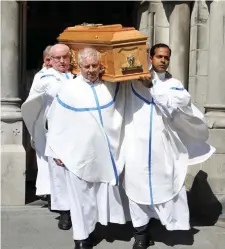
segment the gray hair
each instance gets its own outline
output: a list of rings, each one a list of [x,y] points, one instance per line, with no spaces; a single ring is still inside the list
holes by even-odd
[[[82,59],[88,57],[96,57],[99,62],[101,57],[101,56],[99,52],[96,49],[88,47],[87,48],[81,49],[78,53],[78,64],[80,65],[82,63]]]
[[[52,45],[48,45],[50,46],[47,46],[43,52],[43,57],[48,56],[46,55],[50,55],[50,51],[52,47]]]

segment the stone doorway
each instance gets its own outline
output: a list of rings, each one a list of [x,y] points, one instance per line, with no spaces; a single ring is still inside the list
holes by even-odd
[[[67,27],[70,26],[78,25],[84,22],[90,23],[113,24],[119,23],[125,26],[134,26],[136,22],[134,13],[134,2],[117,2],[119,1],[112,2],[104,1],[106,2],[84,1],[85,2],[67,1],[63,2],[59,1],[50,2],[40,1],[36,2],[28,1],[27,6],[27,69],[29,70],[38,68],[42,63],[42,52],[45,47],[50,44],[54,44],[58,35]]]

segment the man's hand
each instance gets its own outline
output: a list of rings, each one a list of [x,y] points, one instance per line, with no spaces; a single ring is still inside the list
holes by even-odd
[[[141,81],[142,84],[147,88],[151,88],[153,86],[152,81],[152,76],[150,72],[150,77],[148,76],[140,76],[138,80]]]
[[[58,166],[64,167],[64,166],[63,162],[59,159],[57,159],[53,158],[53,159]]]

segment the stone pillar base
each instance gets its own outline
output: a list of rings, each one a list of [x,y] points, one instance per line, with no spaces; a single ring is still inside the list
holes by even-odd
[[[25,164],[26,166],[25,160],[26,154],[22,145],[11,144],[13,145],[2,145],[1,148],[1,189],[2,193],[1,198],[1,204],[2,206],[6,205],[10,206],[15,205],[25,205]]]
[[[26,158],[26,154],[25,150],[23,146],[23,125],[20,108],[19,109],[20,98],[2,98],[1,101],[2,106],[1,107],[1,188],[2,192],[1,199],[1,205],[7,205],[11,206],[16,205],[25,205],[25,190]]]

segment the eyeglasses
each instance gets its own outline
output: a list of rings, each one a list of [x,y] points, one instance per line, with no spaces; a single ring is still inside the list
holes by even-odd
[[[57,62],[59,62],[61,59],[66,60],[69,58],[69,55],[66,55],[62,56],[51,56],[51,58],[52,58]]]

